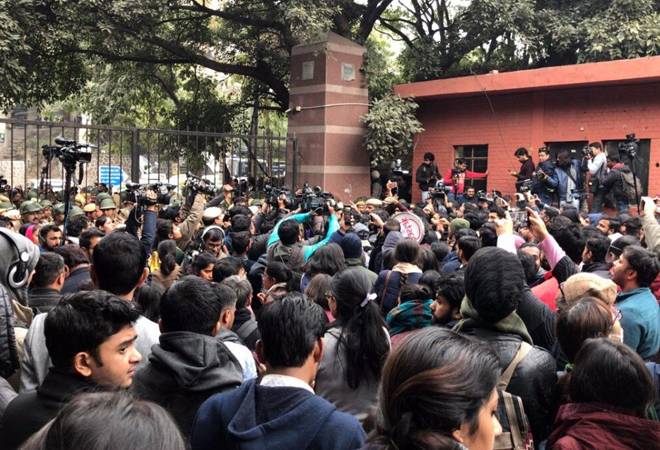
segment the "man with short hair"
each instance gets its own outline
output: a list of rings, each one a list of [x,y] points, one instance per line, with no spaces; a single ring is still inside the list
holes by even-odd
[[[607,279],[610,279],[610,265],[606,262],[606,258],[610,245],[610,240],[606,237],[598,235],[587,239],[582,255],[582,260],[583,264],[582,268],[582,272],[586,272],[593,273]]]
[[[102,389],[125,389],[131,385],[134,373],[141,356],[134,345],[138,336],[133,326],[139,315],[133,308],[114,295],[101,291],[85,291],[63,300],[48,313],[43,330],[45,337],[45,345],[53,363],[42,384],[35,390],[21,393],[9,404],[0,424],[1,448],[6,449],[16,449],[28,438],[55,417],[67,402],[77,393]]]
[[[572,159],[568,150],[562,150],[557,155],[557,159],[555,169],[555,173],[557,180],[557,192],[559,199],[559,206],[563,208],[566,205],[572,205],[579,210],[584,196],[584,185],[583,174],[586,170],[586,164],[583,165],[580,160]]]
[[[555,173],[555,167],[550,158],[550,150],[546,147],[541,147],[538,151],[539,163],[536,168],[535,177],[535,182],[531,192],[537,194],[542,203],[549,205],[552,204],[558,184],[557,177]]]
[[[656,277],[660,269],[657,256],[651,252],[638,245],[630,245],[625,247],[618,259],[614,261],[610,273],[613,281],[621,288],[621,292],[617,295],[616,305],[622,315],[621,322],[623,333],[624,343],[634,350],[644,359],[652,359],[660,349],[660,308],[649,287]]]
[[[132,301],[134,292],[145,280],[148,274],[146,266],[146,256],[139,241],[135,236],[121,232],[111,234],[100,241],[93,254],[93,264],[91,270],[91,277],[98,288],[110,292],[128,303]],[[33,320],[25,340],[25,350],[21,363],[21,391],[36,388],[43,381],[50,365],[49,356],[44,343],[44,322],[47,314],[39,314]],[[138,351],[143,355],[144,359],[142,364],[146,364],[147,359],[151,352],[152,345],[158,342],[160,332],[157,324],[140,315],[135,322],[135,329],[140,337],[136,344]]]
[[[532,179],[535,170],[535,166],[531,158],[527,149],[523,147],[519,147],[514,153],[514,155],[521,165],[520,169],[518,171],[510,170],[510,174],[516,178],[516,184],[515,182],[516,191],[521,192],[521,189],[526,182]]]
[[[223,279],[221,284],[225,285],[235,292],[237,297],[235,316],[232,331],[236,333],[247,348],[254,352],[256,348],[256,343],[260,338],[260,336],[257,324],[250,309],[253,297],[253,291],[250,282],[236,275]]]
[[[58,304],[62,297],[60,293],[66,278],[66,274],[64,259],[56,253],[50,252],[46,252],[41,254],[36,266],[32,279],[28,293],[28,306],[34,310],[36,314],[48,312]]]
[[[421,192],[421,201],[424,205],[429,197],[429,188],[433,182],[439,178],[441,179],[437,166],[434,162],[435,158],[434,154],[430,152],[426,152],[423,157],[423,161],[417,169],[415,177]]]
[[[259,328],[262,338],[257,345],[257,353],[266,366],[266,374],[260,381],[252,380],[243,383],[238,389],[213,396],[202,405],[198,412],[193,425],[190,442],[193,450],[208,450],[222,448],[301,449],[347,449],[360,448],[364,443],[366,436],[359,422],[353,416],[336,410],[335,406],[315,394],[312,387],[323,352],[324,313],[321,307],[307,300],[299,293],[289,295],[279,301],[267,303],[262,309],[259,322]]]
[[[618,155],[608,155],[606,164],[608,169],[607,174],[602,181],[602,188],[606,203],[612,208],[617,210],[619,214],[627,213],[629,208],[629,201],[624,188],[624,173],[630,174],[630,168],[621,161]]]
[[[139,397],[160,404],[173,416],[185,437],[189,435],[195,414],[205,400],[215,394],[239,386],[243,380],[243,370],[237,359],[224,343],[216,337],[222,326],[222,303],[216,299],[216,294],[210,284],[194,276],[186,276],[174,284],[164,295],[160,304],[160,326],[162,333],[159,338],[159,343],[154,345],[147,365],[136,373],[132,391]]]
[[[461,264],[458,270],[462,272],[464,270],[470,259],[481,247],[481,240],[476,236],[463,236],[457,240],[457,254]]]
[[[451,192],[455,199],[461,200],[465,189],[465,180],[483,179],[487,177],[488,171],[481,173],[467,170],[467,162],[462,158],[457,158],[454,162],[454,167],[447,169],[444,179],[446,184],[450,183],[452,187]]]
[[[91,261],[94,250],[96,246],[105,235],[102,231],[97,228],[89,228],[82,232],[79,238],[79,245],[85,252],[89,260]]]
[[[40,250],[43,252],[51,252],[58,246],[62,245],[62,232],[57,225],[53,224],[43,225],[39,231]]]
[[[433,314],[433,322],[439,325],[451,327],[461,318],[460,311],[461,303],[465,294],[464,281],[463,273],[451,273],[449,274],[443,274],[432,287],[434,294],[434,300],[431,305],[431,309]]]
[[[68,269],[68,275],[61,290],[62,295],[78,292],[81,290],[88,290],[93,289],[93,284],[91,280],[89,259],[83,249],[78,246],[72,245],[66,245],[55,248],[55,253],[59,254],[64,259],[64,263]]]

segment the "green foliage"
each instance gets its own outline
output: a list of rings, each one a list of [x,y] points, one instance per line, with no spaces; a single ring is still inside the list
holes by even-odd
[[[388,12],[381,19],[382,28],[405,43],[406,47],[400,57],[404,79],[414,81],[488,72],[494,69],[502,71],[657,55],[660,47],[660,3],[653,0],[590,0],[574,1],[552,0],[474,0],[460,3],[447,0],[417,0],[413,2],[400,2],[399,7]]]
[[[362,69],[367,77],[367,82],[370,101],[382,98],[391,93],[394,85],[403,81],[400,71],[399,64],[395,57],[394,53],[391,49],[388,41],[384,39],[377,34],[372,34],[365,45],[367,49]]]
[[[373,102],[368,113],[361,118],[367,129],[364,141],[364,146],[369,153],[371,161],[373,165],[403,157],[412,151],[415,135],[424,131],[421,123],[416,119],[415,115],[418,105],[410,99],[403,99],[397,96],[389,95]]]

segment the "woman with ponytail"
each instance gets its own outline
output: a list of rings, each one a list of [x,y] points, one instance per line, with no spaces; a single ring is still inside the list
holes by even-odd
[[[335,320],[324,335],[323,357],[317,373],[315,389],[316,393],[334,404],[339,410],[352,414],[359,420],[364,420],[377,402],[377,393],[382,367],[390,348],[389,336],[378,306],[373,301],[375,296],[370,293],[371,284],[367,275],[359,270],[349,268],[333,276],[330,291],[327,295],[328,303]]]
[[[392,308],[396,307],[399,303],[399,297],[401,289],[404,285],[418,283],[422,275],[422,271],[417,264],[419,260],[420,251],[420,247],[416,240],[408,239],[402,239],[396,245],[394,252],[394,258],[396,263],[391,270],[385,270],[381,271],[375,283],[373,290],[377,297],[377,302],[380,306],[383,316],[386,316]]]
[[[180,276],[180,267],[176,261],[177,246],[174,240],[164,240],[159,243],[157,249],[158,257],[160,261],[159,268],[151,273],[153,283],[160,284],[163,288],[163,290],[167,290]]]
[[[442,328],[429,327],[417,332],[404,341],[388,358],[383,371],[380,405],[376,429],[370,438],[369,450],[420,450],[424,449],[445,450],[493,450],[495,437],[503,431],[496,417],[498,398],[496,386],[500,376],[498,359],[487,345]]]

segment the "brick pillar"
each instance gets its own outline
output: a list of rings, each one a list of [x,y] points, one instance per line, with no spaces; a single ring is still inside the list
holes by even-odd
[[[368,112],[368,95],[365,78],[361,70],[365,48],[334,33],[329,33],[322,41],[297,46],[292,49],[290,92],[290,109],[288,127],[289,136],[297,136],[299,155],[297,162],[299,170],[298,186],[306,182],[313,186],[318,185],[331,192],[339,199],[347,200],[370,194],[369,157],[363,146],[364,127],[359,118]]]

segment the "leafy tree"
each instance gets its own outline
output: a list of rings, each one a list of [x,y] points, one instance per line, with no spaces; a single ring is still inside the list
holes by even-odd
[[[365,1],[333,0],[321,2],[313,0],[236,0],[218,1],[196,0],[88,0],[81,2],[58,0],[6,0],[7,7],[3,10],[10,20],[3,30],[16,43],[34,35],[26,47],[14,47],[16,55],[7,52],[7,60],[12,61],[12,57],[30,58],[34,55],[43,55],[46,63],[56,56],[67,63],[93,57],[113,64],[133,62],[158,66],[197,66],[216,73],[242,76],[254,81],[258,88],[250,93],[276,105],[281,110],[288,108],[288,69],[291,48],[325,31],[331,30],[362,43],[366,41],[378,18],[393,0],[369,0]],[[32,96],[35,100],[60,98],[80,86],[61,84],[69,90],[60,92],[56,90],[49,95],[38,91]],[[21,79],[24,71],[29,71],[28,64],[19,62],[9,66],[14,72],[14,79]],[[20,97],[14,90],[6,90],[5,98],[12,101]],[[42,85],[49,89],[63,80],[49,80]]]
[[[364,145],[370,156],[371,162],[375,166],[381,163],[406,156],[413,149],[414,136],[424,130],[420,122],[416,119],[415,115],[418,105],[410,99],[404,99],[393,95],[389,95],[373,102],[368,113],[362,119],[367,129],[365,136]]]

